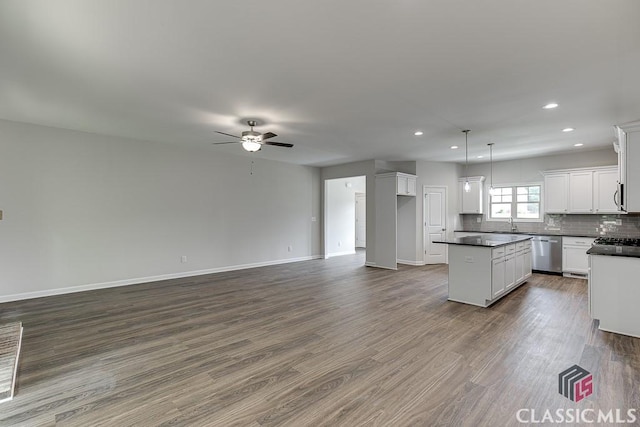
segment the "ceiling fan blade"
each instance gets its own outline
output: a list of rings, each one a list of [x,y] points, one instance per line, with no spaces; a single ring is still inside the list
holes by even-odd
[[[228,142],[216,142],[212,143],[213,145],[228,144],[233,144],[241,142],[239,141],[232,141]]]
[[[270,145],[284,147],[290,148],[293,147],[293,144],[277,142],[276,142],[267,141],[262,143],[265,145]]]
[[[235,138],[240,139],[241,137],[218,131],[214,131],[217,133],[228,136]]]
[[[262,134],[262,137],[261,137],[263,141],[270,138],[277,136],[278,135],[271,132],[269,132]]]

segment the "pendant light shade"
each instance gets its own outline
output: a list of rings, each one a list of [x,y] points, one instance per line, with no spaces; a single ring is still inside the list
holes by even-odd
[[[493,196],[495,192],[494,190],[493,183],[493,165],[492,154],[492,150],[494,143],[490,143],[486,145],[488,145],[490,149],[490,181],[489,196]]]
[[[468,134],[471,130],[462,130],[463,133],[465,133],[465,182],[464,187],[463,187],[465,192],[470,192],[471,188],[468,178]]]

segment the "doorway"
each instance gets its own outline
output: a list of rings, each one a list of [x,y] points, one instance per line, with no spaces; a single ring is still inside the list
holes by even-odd
[[[432,243],[435,240],[446,240],[447,224],[446,205],[447,207],[447,188],[443,186],[424,186],[423,189],[424,236],[423,240],[424,248],[424,258],[425,264],[441,264],[447,262],[447,244]]]
[[[324,257],[326,258],[343,255],[356,254],[356,248],[366,248],[366,176],[355,176],[346,178],[329,179],[325,180],[324,207],[325,216],[324,227]]]

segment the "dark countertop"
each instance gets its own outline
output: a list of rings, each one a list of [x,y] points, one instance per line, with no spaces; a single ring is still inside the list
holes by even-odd
[[[616,256],[631,257],[640,258],[640,247],[631,246],[609,245],[593,245],[587,252],[587,254],[594,255],[601,255]]]
[[[523,241],[530,240],[532,236],[526,235],[519,236],[511,235],[506,235],[503,233],[493,236],[471,236],[442,241],[433,241],[433,243],[438,243],[473,246],[493,247],[497,247]]]
[[[556,233],[552,232],[528,232],[516,231],[512,232],[508,231],[474,231],[456,230],[453,232],[476,233],[507,234],[518,234],[534,236],[564,236],[573,237],[596,238],[601,236],[596,234],[591,235],[579,234]]]

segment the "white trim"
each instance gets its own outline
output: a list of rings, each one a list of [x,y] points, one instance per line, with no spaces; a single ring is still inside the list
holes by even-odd
[[[368,266],[382,269],[393,270],[397,270],[397,266],[396,268],[384,266],[380,266],[374,263],[367,263],[366,266]]]
[[[397,263],[400,264],[415,266],[421,266],[425,265],[424,261],[419,261],[403,260],[399,259],[398,258]]]
[[[575,168],[565,169],[549,170],[541,171],[542,175],[552,174],[559,173],[563,173],[581,171],[592,171],[609,170],[613,168],[617,169],[619,165],[610,165],[608,166],[601,166],[587,167]]]
[[[293,258],[229,266],[218,267],[210,269],[199,270],[144,277],[128,279],[69,287],[50,289],[47,290],[0,296],[0,303],[44,297],[85,291],[110,288],[174,279],[239,270],[282,264],[318,259],[322,258],[321,254],[301,257]]]
[[[368,267],[377,267],[376,263],[374,262],[365,262],[365,266]]]
[[[354,250],[338,252],[328,253],[330,254],[325,255],[325,259],[338,256],[351,255],[356,254],[355,248]]]

